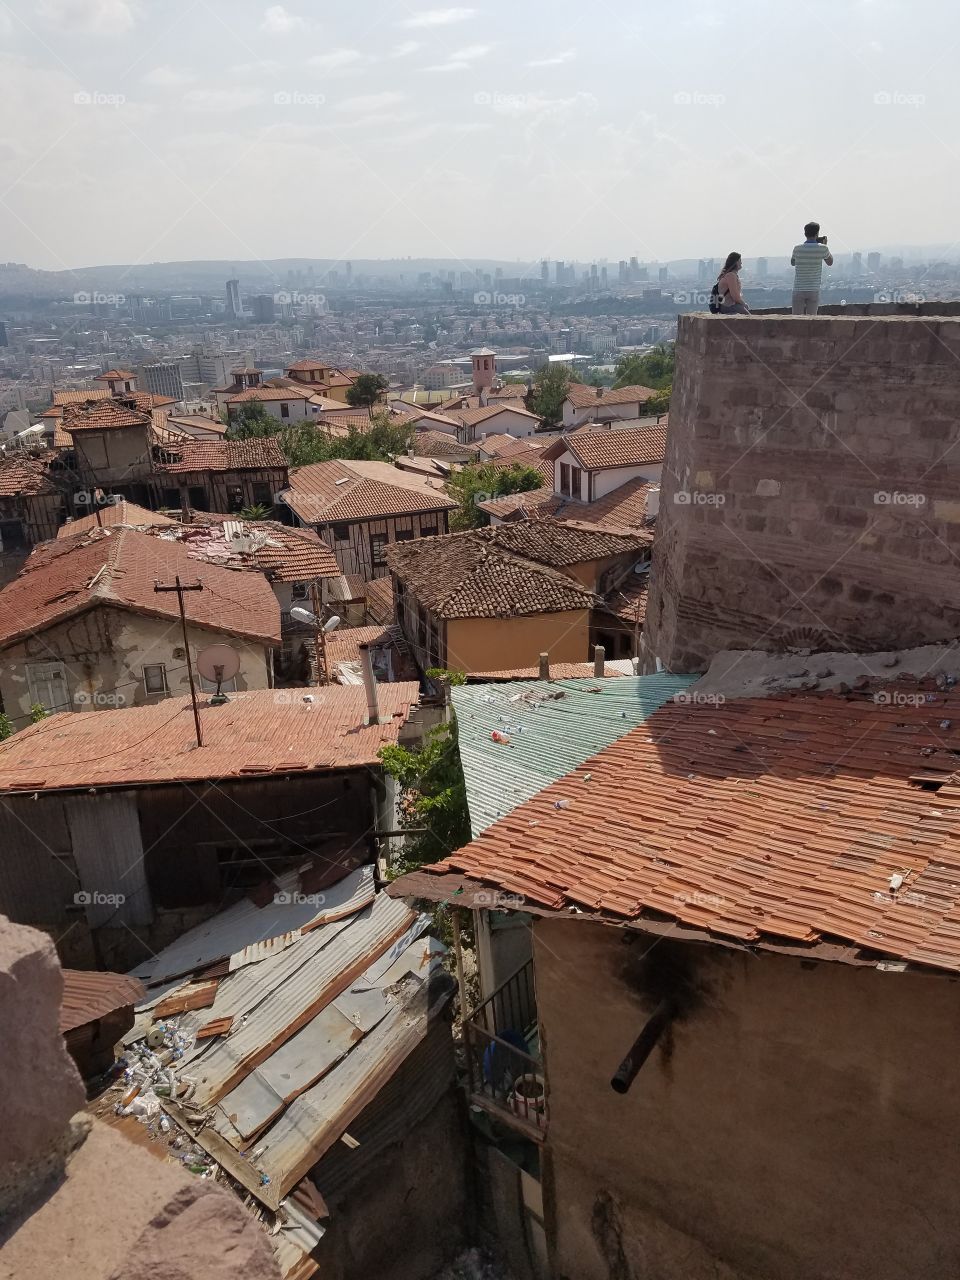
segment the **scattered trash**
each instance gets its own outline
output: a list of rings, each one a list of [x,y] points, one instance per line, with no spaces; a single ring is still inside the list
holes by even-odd
[[[897,873],[893,873],[889,878],[889,887],[891,892],[895,893],[900,889],[904,882],[904,875]]]
[[[940,722],[939,727],[940,729],[945,731],[951,729],[952,721],[949,719],[945,719]]]
[[[554,808],[558,810],[564,809],[568,807],[570,802],[569,799],[561,798],[554,801]]]
[[[511,739],[509,736],[496,730],[495,730],[490,733],[491,740],[497,743],[505,745],[510,743]]]

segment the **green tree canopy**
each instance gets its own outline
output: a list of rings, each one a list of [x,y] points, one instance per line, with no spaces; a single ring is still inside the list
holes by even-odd
[[[401,874],[446,856],[470,841],[470,831],[465,784],[458,750],[456,721],[436,727],[428,732],[419,751],[412,751],[400,745],[382,747],[379,754],[387,772],[397,780],[400,790],[400,822],[403,829],[413,829],[405,838],[402,854],[394,863],[395,873]]]
[[[616,364],[614,387],[639,385],[661,390],[669,389],[672,383],[674,367],[674,350],[672,345],[660,344],[643,355],[632,353],[623,356]]]
[[[315,421],[308,420],[290,426],[264,412],[258,403],[244,407],[227,434],[228,439],[240,439],[258,436],[277,436],[289,466],[300,466],[337,459],[388,461],[406,452],[412,441],[413,427],[393,421],[385,408],[371,413],[370,426],[366,432],[351,425],[345,435],[333,437],[326,434]]]
[[[528,399],[528,407],[549,425],[559,423],[562,417],[562,405],[571,384],[571,375],[566,365],[558,363],[552,364],[547,363],[536,372]]]
[[[388,381],[382,374],[361,373],[347,390],[347,404],[356,407],[371,407],[378,402],[382,393],[389,386]]]
[[[280,433],[284,427],[284,421],[271,414],[260,401],[252,401],[244,404],[229,420],[226,438],[232,440],[271,436]]]
[[[488,462],[466,466],[451,476],[447,483],[448,494],[459,504],[457,510],[451,513],[450,522],[452,529],[460,531],[488,524],[488,516],[476,504],[493,498],[540,488],[545,484],[544,476],[532,467],[519,463],[501,469]]]

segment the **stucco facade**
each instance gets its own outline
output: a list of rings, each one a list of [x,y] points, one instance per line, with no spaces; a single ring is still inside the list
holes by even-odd
[[[953,1075],[960,1020],[954,984],[944,978],[728,950],[634,934],[597,924],[555,919],[535,921],[534,935],[537,999],[551,1106],[544,1165],[546,1220],[554,1276],[568,1280],[920,1280],[958,1274],[960,1251],[954,1192],[960,1171],[960,1125],[942,1090]],[[684,991],[683,1011],[624,1094],[614,1092],[609,1082],[666,989]]]
[[[39,632],[5,649],[0,657],[0,695],[4,709],[19,729],[29,722],[30,705],[38,701],[49,710],[97,710],[155,702],[169,696],[190,693],[180,620],[164,619],[101,606]],[[271,647],[263,643],[187,624],[191,655],[214,643],[228,643],[241,658],[235,687],[239,690],[268,688],[272,682]],[[148,679],[153,686],[162,680],[166,688],[155,693],[148,692]]]
[[[536,666],[541,652],[548,652],[551,662],[582,662],[588,659],[590,615],[588,610],[572,610],[564,612],[546,613],[523,617],[454,619],[446,622],[446,668],[470,673]]]

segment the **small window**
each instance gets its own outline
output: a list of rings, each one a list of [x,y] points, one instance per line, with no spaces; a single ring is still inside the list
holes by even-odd
[[[307,599],[308,595],[308,584],[303,582],[292,584],[292,599],[302,601]]]
[[[412,530],[397,530],[395,536],[395,541],[400,542],[413,539],[414,535]]]
[[[237,512],[241,510],[245,504],[244,499],[243,489],[241,485],[227,484],[226,489],[228,510],[231,512]]]
[[[387,537],[386,533],[372,533],[370,537],[371,555],[371,559],[373,566],[378,567],[386,565],[386,555]]]
[[[430,537],[437,536],[438,532],[438,526],[435,524],[425,524],[421,522],[420,533],[420,537]]]
[[[570,466],[564,463],[560,463],[560,491],[562,495],[570,496]]]
[[[581,469],[575,466],[571,466],[570,471],[570,495],[575,498],[580,499],[582,495],[581,483],[583,474]]]
[[[148,695],[164,694],[168,692],[165,664],[152,664],[143,666],[143,675],[145,691]]]
[[[252,495],[254,505],[260,506],[273,507],[274,503],[272,491],[270,485],[264,482],[255,482],[252,486]]]
[[[350,534],[348,525],[344,524],[333,524],[333,534],[334,540],[338,542],[349,541]]]
[[[285,402],[281,402],[280,407],[280,415],[282,419],[288,419],[290,415],[289,409],[289,405]]]

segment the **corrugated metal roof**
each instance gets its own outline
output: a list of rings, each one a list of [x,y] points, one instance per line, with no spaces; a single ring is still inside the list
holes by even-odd
[[[87,972],[64,968],[59,1027],[62,1033],[75,1029],[121,1008],[134,1005],[143,995],[143,986],[138,980],[125,975],[109,972]]]
[[[468,684],[451,690],[458,721],[459,747],[465,778],[472,833],[474,837],[525,801],[637,726],[669,699],[686,688],[695,678],[664,673],[638,677],[541,681],[513,681],[508,684]],[[507,743],[493,739],[493,732],[509,739]]]

